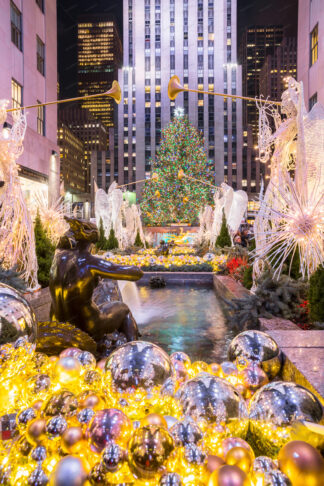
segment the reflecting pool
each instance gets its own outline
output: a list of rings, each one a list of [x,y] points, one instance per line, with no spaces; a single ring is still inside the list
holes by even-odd
[[[197,360],[203,360],[207,362],[219,362],[225,359],[227,355],[226,351],[229,343],[234,336],[233,331],[229,330],[220,304],[212,288],[183,285],[158,289],[152,289],[146,286],[137,286],[129,282],[121,287],[123,298],[130,308],[138,324],[141,335],[141,338],[158,344],[170,354],[175,351],[182,350],[190,356],[192,361]]]

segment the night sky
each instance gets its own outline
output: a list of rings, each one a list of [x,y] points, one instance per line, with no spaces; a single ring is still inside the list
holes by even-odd
[[[112,13],[116,18],[122,35],[122,0],[57,0],[58,10],[58,66],[59,72],[60,94],[61,98],[71,97],[77,95],[77,54],[76,31],[76,23],[78,15],[89,13]],[[292,36],[297,34],[297,22],[298,0],[238,0],[238,42],[240,42],[241,35],[243,30],[250,25],[270,25],[277,24],[284,25],[287,29],[287,34]]]

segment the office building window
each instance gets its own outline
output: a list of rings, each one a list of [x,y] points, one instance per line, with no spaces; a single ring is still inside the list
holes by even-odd
[[[36,0],[36,4],[38,5],[42,12],[44,12],[44,0]]]
[[[11,17],[11,40],[16,46],[16,47],[22,51],[22,15],[21,13],[13,2],[10,3]]]
[[[11,84],[12,92],[12,107],[15,108],[19,108],[22,106],[23,96],[22,91],[23,89],[21,85],[13,79],[12,80]]]
[[[310,35],[310,65],[312,65],[317,61],[318,57],[318,24],[316,24]]]
[[[37,109],[37,131],[40,135],[45,136],[45,107],[43,106],[38,106]],[[40,100],[36,102],[39,104],[41,104]]]
[[[313,106],[317,103],[317,93],[315,93],[309,100],[309,110],[311,110]]]
[[[42,41],[38,36],[36,36],[37,42],[37,68],[39,72],[43,75],[45,74],[45,45]]]

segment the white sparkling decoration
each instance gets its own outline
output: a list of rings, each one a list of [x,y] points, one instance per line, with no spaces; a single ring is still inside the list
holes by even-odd
[[[259,141],[260,161],[267,162],[271,157],[271,173],[270,182],[264,195],[260,197],[260,210],[256,218],[254,228],[256,245],[254,269],[254,278],[261,274],[265,262],[269,262],[275,272],[275,277],[280,277],[286,257],[298,251],[300,256],[300,271],[303,277],[309,277],[324,260],[324,247],[323,243],[324,227],[324,107],[317,103],[308,114],[305,109],[302,84],[290,78],[287,91],[282,94],[281,113],[287,115],[283,121],[275,107],[259,106],[260,113],[259,124]],[[270,128],[269,117],[273,118],[275,129],[273,134]]]
[[[38,287],[37,274],[38,267],[35,249],[35,241],[32,220],[24,199],[18,175],[18,168],[17,161],[23,150],[23,144],[26,128],[26,118],[24,114],[19,111],[14,111],[12,115],[13,124],[12,128],[4,127],[0,132],[0,180],[5,182],[0,194],[0,256],[2,265],[8,269],[15,267],[20,271],[22,276],[29,288],[34,289]],[[5,101],[0,101],[0,123],[3,124],[6,119],[6,107],[9,103]]]

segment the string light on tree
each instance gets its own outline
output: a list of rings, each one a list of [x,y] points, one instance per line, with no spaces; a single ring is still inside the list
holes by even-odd
[[[163,130],[161,144],[151,168],[153,172],[149,182],[145,182],[141,207],[145,224],[180,223],[191,223],[197,220],[200,208],[212,203],[214,190],[213,181],[213,165],[208,162],[206,153],[204,149],[203,137],[197,129],[191,125],[186,116],[175,116],[172,122]]]

